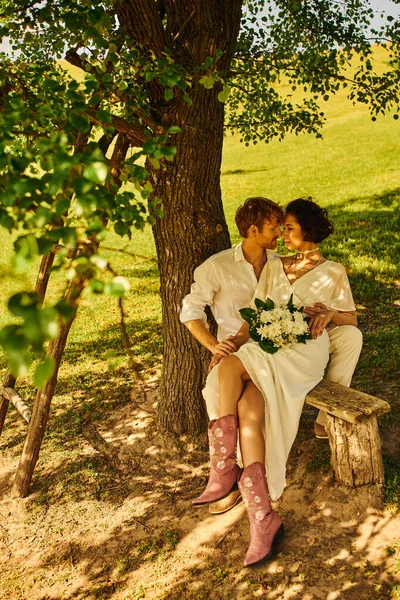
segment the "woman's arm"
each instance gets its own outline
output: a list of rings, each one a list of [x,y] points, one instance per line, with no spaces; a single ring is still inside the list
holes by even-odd
[[[332,309],[327,308],[325,304],[321,303],[315,303],[313,306],[305,307],[304,312],[308,316],[310,317],[309,326],[311,335],[315,339],[321,335],[329,323],[332,323],[336,325],[350,325],[357,326],[357,317],[355,311],[340,312]]]

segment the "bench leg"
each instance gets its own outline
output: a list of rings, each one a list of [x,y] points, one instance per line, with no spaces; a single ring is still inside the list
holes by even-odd
[[[336,479],[338,483],[354,487],[369,484],[384,484],[384,473],[381,450],[381,445],[376,415],[372,415],[369,419],[354,424],[328,414],[325,427],[328,433],[331,453],[331,465],[334,470]]]

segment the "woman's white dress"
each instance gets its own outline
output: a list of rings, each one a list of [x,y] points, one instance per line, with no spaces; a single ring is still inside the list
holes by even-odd
[[[307,341],[306,345],[298,343],[271,355],[264,352],[257,343],[251,340],[242,346],[235,354],[242,362],[252,380],[265,397],[266,472],[271,499],[276,500],[280,497],[286,484],[285,477],[287,457],[297,433],[301,413],[306,395],[323,377],[329,357],[329,336],[325,330],[319,338]],[[293,303],[298,307],[311,305],[320,301],[330,308],[340,311],[351,311],[355,308],[347,276],[343,266],[332,261],[325,261],[291,284],[287,278],[281,260],[273,260],[268,262],[262,273],[253,299],[258,298],[265,300],[267,296],[277,303],[286,303],[293,293]],[[218,418],[218,365],[210,373],[203,393],[210,419]]]

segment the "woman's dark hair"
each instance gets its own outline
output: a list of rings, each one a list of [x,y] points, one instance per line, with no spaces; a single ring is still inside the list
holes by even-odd
[[[332,223],[328,218],[328,214],[326,209],[322,208],[317,204],[311,198],[300,198],[292,201],[286,206],[285,213],[294,216],[298,223],[299,223],[304,235],[304,241],[319,243],[328,237],[334,231],[334,227]]]

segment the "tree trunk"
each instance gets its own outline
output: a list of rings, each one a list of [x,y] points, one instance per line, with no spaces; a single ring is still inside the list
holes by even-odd
[[[176,139],[177,152],[174,163],[169,164],[167,170],[153,172],[154,193],[162,198],[164,205],[164,217],[156,222],[154,233],[160,270],[164,351],[162,376],[159,400],[159,422],[163,428],[177,433],[199,431],[206,423],[206,410],[200,392],[204,382],[205,364],[210,359],[209,352],[202,348],[179,321],[179,312],[182,299],[189,291],[195,267],[211,255],[231,246],[223,211],[220,184],[220,171],[223,135],[223,106],[217,99],[217,91],[198,88],[192,108],[180,106],[179,117],[191,122]]]
[[[179,320],[179,312],[182,299],[189,291],[194,269],[209,256],[230,246],[229,235],[223,212],[220,184],[220,173],[223,137],[224,106],[217,97],[222,88],[221,82],[216,83],[213,89],[205,89],[199,82],[201,77],[215,71],[208,58],[219,60],[215,70],[221,73],[229,70],[239,33],[243,0],[209,0],[205,2],[190,0],[159,3],[129,0],[115,4],[122,26],[129,37],[147,54],[165,59],[165,47],[169,49],[170,56],[190,74],[196,66],[199,70],[191,79],[188,91],[193,103],[189,106],[183,99],[183,92],[174,86],[174,99],[166,101],[164,88],[156,78],[142,83],[148,92],[151,116],[166,132],[171,125],[178,125],[182,132],[170,140],[177,148],[174,163],[166,162],[166,168],[155,170],[147,163],[155,195],[162,199],[164,207],[164,219],[158,219],[154,227],[154,234],[160,271],[164,346],[164,357],[159,406],[159,422],[164,429],[180,433],[198,431],[206,423],[206,409],[200,391],[204,381],[205,365],[209,360],[208,353],[192,338]]]
[[[166,170],[151,170],[154,193],[164,201],[164,218],[158,220],[153,228],[160,270],[164,351],[163,366],[159,397],[158,417],[161,427],[178,433],[199,431],[204,428],[207,419],[205,405],[201,395],[210,355],[189,333],[179,320],[179,312],[183,297],[189,292],[195,268],[211,255],[230,247],[230,238],[223,211],[220,180],[223,138],[224,105],[216,98],[221,87],[216,85],[212,90],[207,89],[195,82],[190,93],[193,103],[190,107],[183,100],[175,99],[168,115],[169,124],[179,125],[183,131],[173,141],[178,149],[173,163],[169,163]],[[228,53],[232,54],[235,44],[234,40]]]

